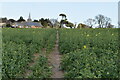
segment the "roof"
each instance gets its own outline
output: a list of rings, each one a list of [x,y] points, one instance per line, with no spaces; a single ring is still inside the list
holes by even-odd
[[[15,22],[14,25],[23,26],[33,26],[44,27],[40,24],[42,23],[32,22],[20,22],[22,23],[18,22]]]

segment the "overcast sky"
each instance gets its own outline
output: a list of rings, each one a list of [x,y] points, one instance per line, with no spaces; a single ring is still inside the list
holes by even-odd
[[[97,15],[99,14],[103,14],[103,15],[108,17],[112,19],[112,24],[117,25],[118,21],[118,2],[2,2],[1,4],[0,2],[1,8],[1,12],[0,17],[7,17],[8,19],[10,18],[14,18],[12,19],[18,20],[20,16],[23,16],[26,20],[28,17],[28,15],[30,11],[32,20],[36,19],[45,18],[50,18],[50,19],[52,18],[60,20],[62,18],[58,16],[60,15],[58,14],[63,13],[67,15],[67,19],[72,22],[75,23],[75,22],[79,23],[83,22],[87,19],[89,18],[93,18]]]

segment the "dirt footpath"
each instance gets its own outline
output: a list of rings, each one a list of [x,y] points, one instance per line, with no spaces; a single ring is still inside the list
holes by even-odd
[[[61,56],[58,49],[59,43],[58,45],[59,39],[58,30],[57,32],[57,36],[56,34],[57,37],[55,46],[53,50],[49,55],[48,57],[50,57],[48,59],[50,63],[52,66],[52,73],[53,73],[51,77],[52,78],[63,78],[64,76],[62,69],[61,71],[60,68]]]

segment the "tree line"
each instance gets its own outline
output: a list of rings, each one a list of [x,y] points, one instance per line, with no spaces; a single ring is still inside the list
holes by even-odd
[[[51,28],[58,27],[59,28],[63,28],[65,26],[71,28],[91,28],[95,27],[100,28],[112,28],[115,26],[110,23],[112,22],[111,18],[105,16],[101,14],[100,14],[94,17],[96,18],[92,19],[94,18],[89,18],[85,21],[83,22],[85,23],[78,23],[78,25],[75,23],[70,22],[67,18],[67,15],[65,14],[60,14],[58,15],[62,17],[60,21],[59,21],[56,19],[48,19],[50,18],[46,19],[42,18],[38,20],[36,19],[32,21],[34,22],[41,23],[42,24],[44,28],[50,27]],[[7,18],[2,18],[2,22],[5,22],[7,24],[6,27],[11,27],[12,25],[11,24],[15,22],[25,22],[26,21],[21,15],[20,18],[17,20],[11,19],[7,20]]]
[[[86,27],[93,28],[93,25],[95,28],[95,25],[99,25],[96,27],[101,28],[112,28],[115,26],[110,23],[112,22],[111,18],[105,16],[101,14],[100,14],[96,16],[95,17],[94,19],[90,18],[85,21],[84,20],[84,25],[83,23],[79,23],[77,27],[78,28],[85,28]],[[71,29],[74,25],[75,28],[76,24],[74,24],[68,21],[65,14],[61,14],[58,16],[62,16],[61,22],[60,20],[61,26],[60,27],[64,24],[66,24],[67,27],[68,25]]]

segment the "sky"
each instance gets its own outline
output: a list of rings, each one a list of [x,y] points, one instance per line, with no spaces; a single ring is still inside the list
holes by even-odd
[[[94,18],[99,14],[101,14],[108,17],[112,19],[112,24],[116,25],[117,27],[118,19],[118,2],[1,2],[0,5],[0,9],[1,7],[0,12],[0,17],[7,17],[8,19],[12,18],[16,20],[18,20],[20,16],[23,16],[24,19],[27,19],[30,12],[31,14],[31,16],[32,20],[36,19],[45,18],[54,19],[52,18],[60,20],[62,18],[58,15],[62,13],[63,13],[67,15],[68,22],[69,21],[73,23],[82,23],[88,19],[89,18]]]

